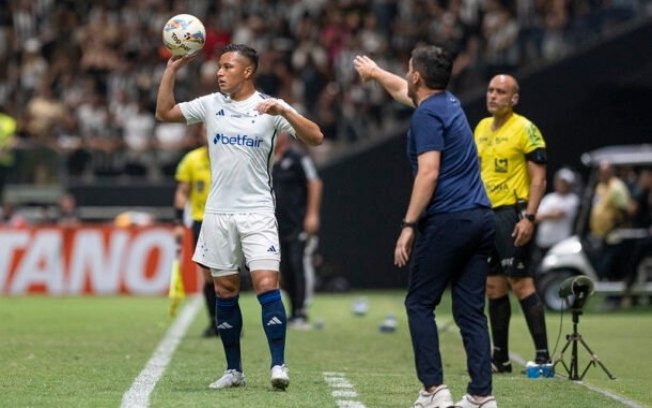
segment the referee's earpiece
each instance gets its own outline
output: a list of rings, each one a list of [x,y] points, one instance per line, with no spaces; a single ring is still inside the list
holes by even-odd
[[[516,106],[518,104],[519,100],[519,95],[520,94],[516,93],[511,97],[511,104],[512,106]]]

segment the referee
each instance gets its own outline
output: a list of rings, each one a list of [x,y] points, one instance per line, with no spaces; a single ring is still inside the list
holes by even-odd
[[[318,243],[317,233],[319,229],[320,219],[319,213],[322,195],[322,184],[312,160],[301,148],[293,144],[287,133],[283,132],[279,135],[275,152],[275,162],[273,168],[273,180],[276,199],[276,216],[278,221],[281,251],[281,285],[288,294],[291,304],[291,313],[287,327],[299,329],[309,329],[307,307],[314,290],[315,273],[312,258]]]
[[[489,83],[486,95],[487,110],[492,115],[479,122],[474,133],[481,165],[481,176],[493,208],[496,221],[496,238],[487,281],[487,296],[489,300],[489,316],[493,343],[492,368],[495,373],[508,373],[512,371],[508,347],[508,336],[511,313],[509,290],[513,291],[518,299],[535,346],[535,363],[540,364],[550,363],[543,304],[535,290],[533,268],[529,265],[536,214],[546,188],[546,145],[541,133],[534,123],[513,111],[519,100],[519,87],[516,79],[509,75],[496,75]]]

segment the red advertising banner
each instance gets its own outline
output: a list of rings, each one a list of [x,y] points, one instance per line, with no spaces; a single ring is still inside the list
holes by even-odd
[[[0,228],[0,295],[22,295],[36,293],[54,295],[114,295],[121,294],[144,295],[166,295],[169,287],[172,264],[178,253],[172,228],[163,226],[120,228],[109,226],[84,226],[73,228],[49,227],[45,226],[30,228]],[[193,247],[191,234],[188,230],[180,262],[186,294],[197,292],[202,279],[191,259]]]

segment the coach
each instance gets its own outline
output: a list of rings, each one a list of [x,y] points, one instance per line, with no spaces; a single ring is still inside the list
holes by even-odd
[[[413,49],[405,80],[379,68],[369,57],[357,56],[353,64],[363,80],[375,79],[398,101],[416,107],[412,117],[407,139],[407,153],[415,176],[410,200],[395,248],[394,263],[401,268],[410,262],[408,290],[405,302],[415,357],[417,375],[423,386],[414,407],[448,407],[454,405],[450,391],[443,383],[443,374],[436,323],[433,314],[447,286],[451,283],[454,319],[460,328],[467,357],[467,368],[471,378],[466,395],[457,405],[463,407],[477,407],[496,408],[496,402],[492,394],[490,345],[486,318],[484,314],[485,296],[485,282],[488,270],[487,259],[492,248],[495,231],[495,223],[488,199],[480,177],[480,170],[472,131],[458,99],[446,90],[451,75],[452,57],[445,49],[433,46],[421,46]]]

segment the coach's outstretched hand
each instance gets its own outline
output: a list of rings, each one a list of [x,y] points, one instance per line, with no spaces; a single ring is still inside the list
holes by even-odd
[[[367,82],[371,80],[375,81],[383,87],[391,96],[395,100],[407,106],[416,107],[415,102],[411,100],[407,93],[408,88],[406,79],[390,72],[378,66],[374,60],[365,55],[359,55],[354,58],[353,63],[355,69],[363,82]]]
[[[374,71],[378,69],[378,66],[374,60],[365,55],[361,56],[359,55],[354,58],[353,62],[354,66],[360,77],[364,82],[366,82],[373,78]]]

